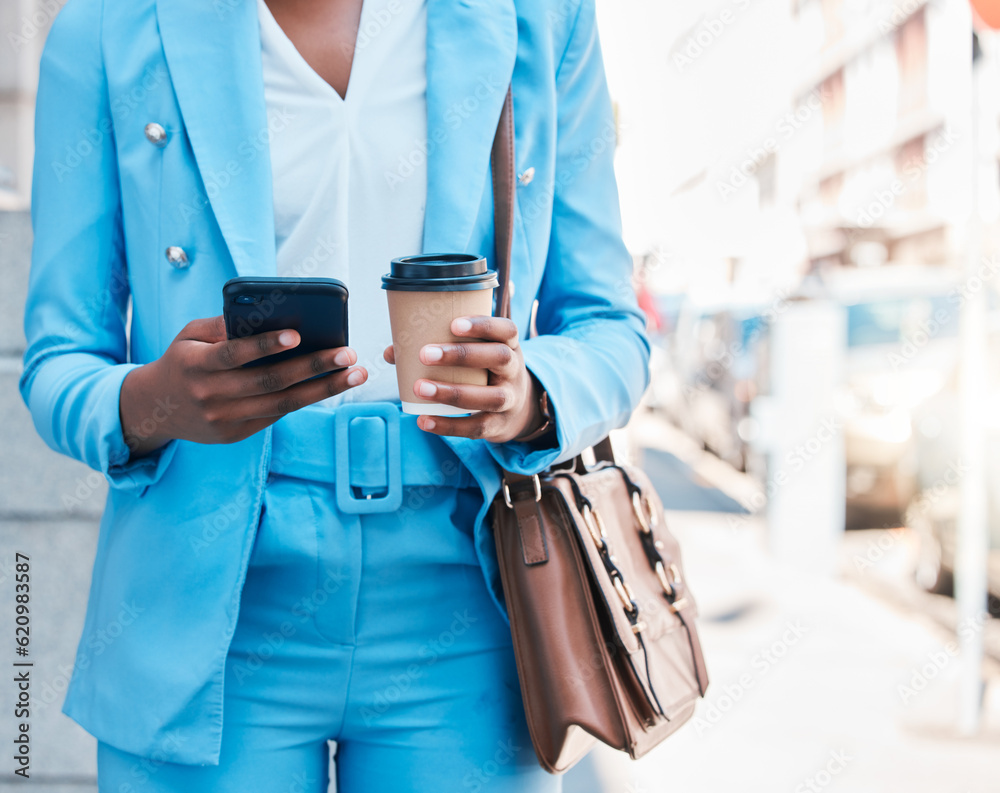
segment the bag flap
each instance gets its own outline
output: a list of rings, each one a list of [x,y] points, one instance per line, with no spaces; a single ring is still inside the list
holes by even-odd
[[[678,542],[666,529],[661,502],[643,471],[629,467],[608,466],[582,474],[561,472],[546,478],[546,485],[557,488],[564,499],[610,624],[652,711],[668,716],[700,694],[696,664],[703,664],[699,648],[687,631],[694,631],[695,604],[684,582]],[[655,569],[653,559],[663,560]],[[609,552],[602,554],[602,542]]]

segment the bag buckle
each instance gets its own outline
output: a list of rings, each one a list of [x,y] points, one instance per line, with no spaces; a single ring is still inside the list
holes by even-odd
[[[338,507],[344,514],[365,514],[396,511],[402,504],[402,490],[400,412],[394,403],[345,403],[334,408],[334,420],[336,467],[336,495]],[[384,450],[386,491],[382,495],[355,496],[352,490],[351,444],[350,429],[351,422],[358,417],[383,419],[384,427]],[[382,450],[365,447],[365,452],[377,458]]]
[[[502,481],[502,489],[505,502],[508,508],[513,509],[514,507],[511,496],[510,487],[505,476]],[[539,502],[542,496],[541,489],[540,479],[538,475],[533,475],[531,478],[534,489],[534,501]]]

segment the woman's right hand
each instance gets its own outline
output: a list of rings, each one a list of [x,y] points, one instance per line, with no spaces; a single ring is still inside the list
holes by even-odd
[[[120,395],[120,420],[132,459],[144,456],[175,438],[203,443],[233,443],[256,433],[288,413],[365,383],[368,375],[363,367],[348,368],[357,361],[357,354],[348,347],[325,350],[258,367],[242,368],[243,364],[297,346],[301,338],[295,330],[273,331],[228,341],[222,316],[189,322],[159,359],[130,371],[123,382]]]

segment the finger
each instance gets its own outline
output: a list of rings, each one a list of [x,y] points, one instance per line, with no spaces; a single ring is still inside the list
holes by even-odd
[[[447,384],[419,378],[414,385],[413,391],[417,396],[440,403],[470,410],[498,413],[514,408],[515,396],[513,389],[508,385],[469,385]]]
[[[299,356],[273,364],[246,369],[233,370],[229,375],[232,379],[226,391],[234,396],[254,396],[282,391],[298,383],[345,368],[357,362],[357,353],[349,347],[342,347],[323,350]]]
[[[300,335],[294,330],[288,329],[267,332],[219,342],[214,345],[208,356],[209,368],[221,370],[238,368],[245,364],[263,357],[295,347],[300,343]]]
[[[368,372],[362,367],[354,367],[295,385],[278,393],[242,399],[237,410],[242,420],[250,420],[268,417],[281,416],[363,384],[367,380]]]
[[[516,357],[514,350],[506,344],[493,342],[468,342],[425,345],[420,351],[419,357],[422,363],[429,365],[447,365],[489,370],[501,375],[515,363]]]
[[[212,343],[223,341],[227,339],[224,316],[220,315],[215,317],[196,319],[188,322],[178,335],[177,340],[191,340]]]
[[[383,353],[383,357],[386,362],[390,364],[395,364],[394,351],[394,347],[390,345],[386,347]]]
[[[422,415],[418,417],[418,426],[424,431],[438,435],[466,437],[476,439],[485,439],[498,438],[505,422],[505,418],[501,414],[491,413],[479,413],[468,417],[447,417]]]
[[[519,346],[517,326],[510,320],[505,318],[484,316],[469,316],[457,318],[451,322],[451,330],[454,335],[461,337],[469,337],[485,341],[494,341],[504,343],[514,349]]]

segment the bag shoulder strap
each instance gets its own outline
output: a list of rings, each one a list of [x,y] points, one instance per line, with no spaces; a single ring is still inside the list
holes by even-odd
[[[511,254],[513,235],[513,217],[515,182],[514,135],[511,88],[508,86],[492,148],[491,165],[494,207],[496,266],[499,284],[496,298],[497,316],[510,318],[510,284]]]
[[[496,295],[496,316],[510,318],[510,287],[514,205],[516,181],[515,168],[514,130],[511,86],[509,86],[505,96],[491,152],[491,170],[494,207],[495,261],[499,282]],[[598,461],[615,462],[610,437],[606,437],[593,447]],[[582,473],[586,470],[581,455],[575,461],[575,469]],[[523,478],[505,471],[505,477],[512,482]]]

